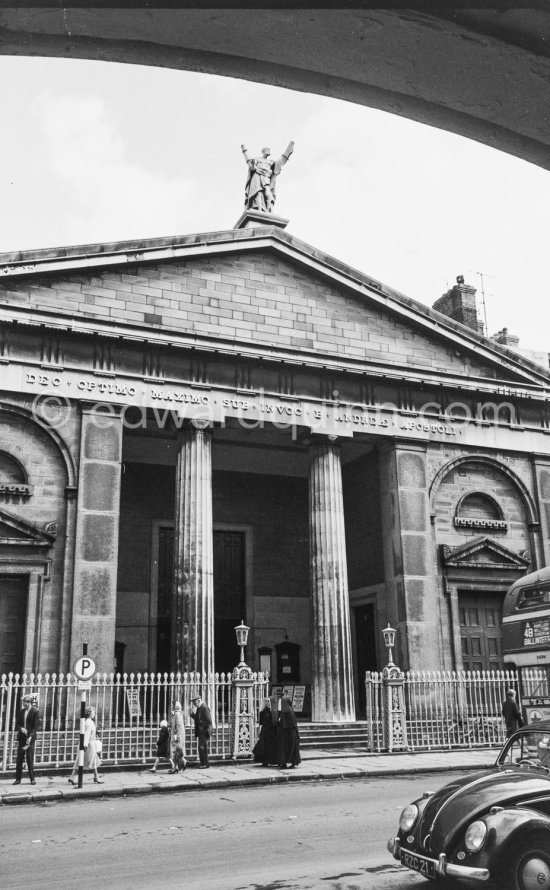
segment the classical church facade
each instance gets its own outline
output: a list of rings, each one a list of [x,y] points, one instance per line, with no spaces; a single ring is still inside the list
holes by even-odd
[[[0,255],[0,672],[67,672],[86,641],[100,671],[230,671],[239,657],[233,628],[243,620],[251,629],[246,658],[254,669],[268,669],[275,682],[303,683],[310,689],[313,720],[351,721],[364,715],[364,671],[383,667],[386,658],[381,631],[389,622],[397,631],[396,661],[407,669],[482,669],[502,666],[500,623],[503,594],[515,578],[550,561],[550,376],[544,369],[447,316],[419,304],[291,236],[281,221],[246,212],[233,230],[187,236]]]

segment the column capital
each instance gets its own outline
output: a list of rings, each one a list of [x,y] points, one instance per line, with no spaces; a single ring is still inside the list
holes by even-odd
[[[328,447],[333,446],[339,449],[344,439],[340,437],[334,434],[324,435],[316,433],[308,434],[306,433],[298,440],[309,449],[317,447]]]

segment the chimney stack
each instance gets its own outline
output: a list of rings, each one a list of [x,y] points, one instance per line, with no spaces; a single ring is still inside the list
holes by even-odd
[[[456,279],[456,284],[433,304],[433,309],[483,335],[483,323],[479,320],[476,305],[476,289],[469,285],[465,284],[463,275],[459,275]]]
[[[509,332],[508,328],[505,327],[490,337],[491,340],[498,344],[515,349],[517,349],[519,344],[519,337]]]

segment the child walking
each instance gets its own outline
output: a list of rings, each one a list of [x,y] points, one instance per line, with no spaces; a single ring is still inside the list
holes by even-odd
[[[159,734],[156,744],[157,754],[153,767],[148,770],[151,772],[156,773],[158,764],[162,760],[168,760],[170,763],[172,771],[175,769],[173,760],[171,759],[170,752],[170,730],[166,720],[160,721]]]

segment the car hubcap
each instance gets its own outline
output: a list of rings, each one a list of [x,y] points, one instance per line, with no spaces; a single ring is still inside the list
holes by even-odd
[[[550,890],[550,866],[547,860],[542,859],[536,853],[527,857],[523,863],[521,868],[520,881],[520,887],[524,890]]]

